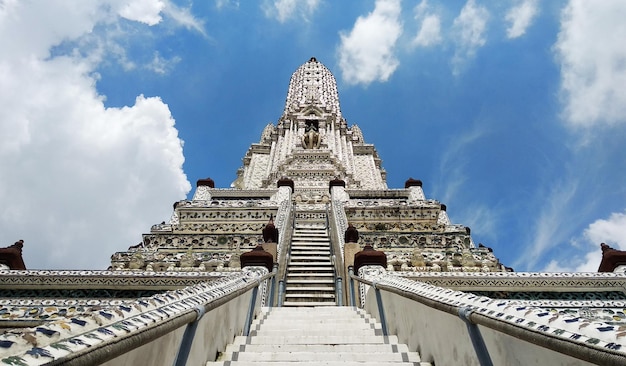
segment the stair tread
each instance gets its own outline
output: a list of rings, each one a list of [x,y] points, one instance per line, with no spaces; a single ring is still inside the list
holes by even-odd
[[[299,298],[303,298],[312,299],[312,298],[319,299],[333,299],[335,298],[335,294],[312,293],[286,293],[284,298],[290,298],[291,300]]]
[[[302,361],[306,360],[325,361],[351,361],[366,362],[364,361],[395,362],[401,361],[408,362],[421,362],[419,355],[415,352],[398,353],[386,352],[336,352],[338,351],[324,353],[308,352],[248,352],[235,352],[236,357],[232,357],[234,355],[225,355],[224,360],[229,360],[234,358],[238,361],[255,361],[259,362],[270,361],[276,362],[289,361]]]
[[[305,307],[309,308],[313,307],[322,306],[330,307],[332,306],[336,306],[336,305],[335,301],[319,302],[321,301],[290,301],[286,300],[282,303],[284,307],[299,307],[297,308]]]
[[[416,362],[385,362],[377,361],[371,362],[349,361],[313,361],[304,360],[302,361],[281,361],[277,362],[267,361],[258,362],[252,361],[221,361],[207,362],[206,366],[253,366],[309,366],[307,365],[316,366],[401,366],[405,365],[410,366],[415,366]],[[431,364],[427,362],[420,362],[416,365],[423,366],[431,366]]]
[[[367,344],[363,345],[355,344],[318,345],[285,345],[281,344],[261,345],[235,345],[229,344],[224,352],[224,354],[235,352],[320,352],[408,352],[408,347],[403,344],[394,345],[388,344]]]
[[[332,279],[319,279],[315,280],[297,279],[290,279],[288,283],[288,285],[301,285],[306,288],[310,285],[334,285],[335,281],[331,278]]]

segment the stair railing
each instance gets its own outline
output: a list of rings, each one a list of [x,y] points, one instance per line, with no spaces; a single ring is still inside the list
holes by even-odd
[[[286,227],[290,229],[284,231],[284,235],[279,239],[280,243],[280,252],[278,256],[279,259],[277,275],[278,282],[277,305],[278,307],[282,307],[284,299],[286,283],[286,274],[287,264],[289,260],[292,237],[295,229],[296,208],[295,203],[292,202],[289,216],[288,217],[288,222],[286,222]]]
[[[334,267],[335,281],[335,291],[336,301],[338,306],[343,306],[344,301],[343,276],[343,266],[342,255],[336,255],[336,253],[341,253],[341,249],[338,243],[337,232],[334,227],[334,220],[330,220],[330,213],[329,204],[327,203],[325,208],[326,230],[330,243],[330,249],[331,259]]]
[[[351,273],[350,278],[364,285],[370,286],[370,295],[373,288],[378,310],[378,319],[381,323],[384,335],[391,328],[403,343],[416,344],[421,350],[427,350],[442,341],[455,343],[460,353],[462,349],[472,350],[481,366],[493,366],[486,339],[502,339],[505,334],[508,339],[526,342],[551,351],[546,360],[555,362],[564,355],[595,364],[601,360],[602,365],[626,365],[626,354],[612,343],[594,346],[599,340],[568,331],[566,327],[561,328],[548,317],[542,317],[546,310],[527,306],[503,306],[502,302],[493,301],[489,298],[435,286],[422,282],[388,274],[382,267],[366,266],[358,270],[363,277],[369,272],[375,274],[370,280]],[[454,329],[459,320],[467,326],[469,342],[458,339],[463,333],[438,333],[437,329]],[[429,334],[421,338],[412,339],[417,335],[409,330],[425,322],[432,322]],[[502,354],[500,345],[491,344],[492,354],[501,361],[503,357],[515,357],[516,355]],[[390,310],[389,314],[405,313],[401,318],[387,319],[385,309]],[[433,355],[434,361],[448,364],[445,355]],[[374,302],[363,299],[364,307],[374,312]],[[529,348],[509,346],[508,352],[514,353],[518,349],[523,352]],[[408,305],[404,302],[397,300],[398,296],[415,302],[415,306]],[[415,311],[414,315],[406,314],[407,309]],[[530,320],[528,316],[534,312],[538,314]],[[384,304],[382,292],[388,293]],[[454,316],[441,316],[439,312],[447,313]],[[490,335],[484,339],[480,331]],[[407,320],[411,321],[415,320],[415,324],[406,324]],[[363,288],[360,295],[365,296],[365,292]],[[463,355],[456,355],[461,360]],[[445,359],[438,361],[438,356]]]
[[[258,296],[246,304],[247,296],[251,295],[250,290],[257,292],[263,288],[274,274],[269,272],[263,267],[248,267],[245,271],[235,272],[225,277],[205,282],[145,298],[140,298],[124,305],[104,307],[99,311],[109,317],[102,323],[97,323],[87,314],[77,315],[72,324],[92,324],[93,327],[81,330],[74,335],[78,337],[89,333],[100,334],[100,337],[90,338],[88,347],[57,356],[53,359],[46,361],[46,365],[100,365],[124,354],[127,360],[140,359],[145,352],[141,347],[153,342],[158,342],[165,337],[170,337],[168,342],[176,356],[175,361],[167,358],[156,360],[158,365],[164,365],[166,359],[168,365],[185,365],[190,358],[202,358],[230,342],[245,325],[241,308],[249,307],[254,311],[259,304]],[[226,325],[225,328],[215,334],[212,344],[208,345],[198,342],[194,343],[195,334]],[[35,347],[31,349],[24,349],[25,354],[37,354],[42,348]],[[219,314],[225,310],[230,316],[226,320]],[[112,334],[115,332],[114,340],[102,336],[102,334]],[[0,341],[7,342],[1,334]],[[126,306],[129,310],[120,310]],[[223,310],[212,312],[218,308]],[[37,346],[45,347],[45,343]]]

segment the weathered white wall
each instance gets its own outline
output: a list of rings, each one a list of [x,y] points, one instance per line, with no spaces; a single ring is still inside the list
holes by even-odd
[[[187,364],[192,365],[203,365],[208,361],[214,361],[218,352],[223,351],[228,343],[232,342],[235,336],[241,335],[243,329],[252,295],[252,289],[246,293],[206,313],[200,320],[197,328]],[[132,365],[170,366],[174,364],[175,358],[181,343],[186,326],[183,326],[151,342],[122,355],[103,364],[107,366]],[[257,296],[257,311],[260,301],[260,296]]]
[[[387,292],[381,291],[384,310],[389,334],[398,336],[400,343],[406,343],[411,351],[419,351],[423,360],[433,362],[438,365],[479,365],[466,325],[461,318],[443,311],[437,310],[407,298]],[[584,366],[592,364],[513,337],[497,331],[480,326],[479,328],[486,345],[492,361],[494,365],[520,366],[533,365],[568,366]],[[380,320],[374,289],[370,288],[367,294],[365,308],[370,314]]]

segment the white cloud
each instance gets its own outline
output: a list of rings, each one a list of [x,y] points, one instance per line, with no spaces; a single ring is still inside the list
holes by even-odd
[[[167,16],[174,20],[176,24],[184,27],[189,30],[194,30],[203,35],[206,36],[203,23],[192,15],[190,8],[181,8],[175,5],[168,1],[165,5],[163,9],[163,13]]]
[[[227,6],[232,6],[236,8],[239,8],[239,1],[235,0],[236,1],[226,0],[215,0],[216,7],[217,9],[221,9]]]
[[[578,190],[578,180],[571,180],[566,182],[561,182],[552,186],[551,190],[547,196],[543,198],[540,210],[536,216],[536,220],[532,235],[531,244],[524,254],[514,265],[516,268],[522,265],[528,268],[533,268],[544,253],[555,245],[567,240],[568,227],[566,222],[567,216],[563,214],[568,212],[568,208]]]
[[[190,187],[182,168],[182,142],[178,137],[168,106],[157,97],[147,98],[140,95],[132,106],[120,108],[106,108],[95,87],[97,79],[94,71],[100,56],[91,57],[79,51],[66,56],[50,56],[50,48],[64,41],[74,41],[80,46],[79,39],[93,32],[99,22],[111,22],[116,19],[117,9],[112,2],[78,2],[67,5],[63,2],[21,2],[0,8],[0,45],[13,51],[0,53],[0,139],[0,246],[9,245],[19,239],[25,239],[24,256],[27,268],[106,268],[110,255],[140,241],[141,236],[152,224],[167,219],[171,212],[171,202],[183,198]]]
[[[119,11],[120,16],[129,20],[141,22],[150,25],[157,25],[161,20],[161,12],[165,6],[165,2],[157,0],[134,0],[128,2],[121,7]]]
[[[598,245],[601,243],[605,243],[615,247],[615,249],[626,250],[626,212],[622,213],[612,213],[608,219],[599,219],[594,222],[585,230],[584,235],[589,241]]]
[[[600,124],[612,125],[626,122],[626,49],[624,41],[626,37],[626,2],[619,0],[607,0],[599,2],[592,2],[581,0],[571,0],[561,13],[561,27],[555,49],[561,69],[561,90],[564,103],[564,118],[570,125],[578,127],[589,127]]]
[[[270,18],[276,18],[279,22],[283,23],[288,20],[299,16],[303,19],[307,21],[311,15],[315,12],[320,3],[320,0],[274,0],[274,1],[264,3],[263,8],[266,16]]]
[[[456,43],[455,53],[452,60],[453,72],[456,76],[460,73],[467,61],[475,56],[477,49],[485,45],[486,41],[485,35],[489,13],[485,7],[477,5],[475,0],[468,0],[458,16],[453,23],[453,32],[455,36],[454,42]]]
[[[453,202],[457,201],[457,195],[463,188],[468,176],[466,171],[467,161],[467,153],[478,140],[484,137],[488,132],[485,126],[476,123],[471,130],[449,137],[455,143],[446,144],[446,148],[441,152],[440,157],[439,172],[440,182],[436,185],[445,191],[442,192],[436,191],[435,196],[441,198],[442,202]]]
[[[441,43],[442,39],[441,34],[441,26],[440,19],[438,15],[427,15],[422,21],[421,27],[413,41],[413,45],[417,46],[426,47]]]
[[[577,266],[576,271],[584,272],[593,271],[597,271],[602,258],[602,254],[600,244],[605,243],[618,250],[626,250],[626,211],[623,213],[612,213],[608,219],[600,219],[590,224],[584,233],[584,237],[593,249],[587,253],[583,262]]]
[[[151,63],[146,66],[146,68],[158,74],[165,74],[175,67],[176,64],[181,61],[180,57],[176,56],[170,59],[166,59],[162,57],[158,51],[154,51],[154,56]]]
[[[399,0],[377,0],[374,11],[363,17],[358,17],[353,28],[349,34],[340,34],[341,42],[338,50],[339,56],[339,66],[342,72],[343,79],[350,84],[368,84],[374,81],[386,81],[400,64],[394,54],[394,47],[402,32],[402,25],[400,19],[401,6]]]
[[[612,213],[608,219],[599,219],[590,224],[585,230],[579,243],[574,243],[578,246],[583,245],[583,254],[569,257],[566,263],[561,263],[555,260],[551,261],[545,269],[547,271],[574,272],[596,272],[600,264],[602,258],[601,243],[605,243],[618,250],[626,250],[626,211],[622,213]]]
[[[415,12],[416,14],[415,19],[422,22],[419,31],[411,43],[415,46],[426,47],[441,43],[442,39],[441,32],[441,21],[439,15],[434,14],[429,12],[430,8],[426,0],[422,0],[422,2],[415,7]]]
[[[527,29],[531,24],[538,12],[538,0],[523,0],[510,9],[505,16],[505,20],[510,24],[507,30],[507,37],[511,39],[524,35]]]

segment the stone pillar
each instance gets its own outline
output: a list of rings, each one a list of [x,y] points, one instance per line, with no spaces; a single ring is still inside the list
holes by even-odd
[[[267,268],[269,272],[272,272],[274,260],[272,254],[264,250],[263,245],[258,245],[257,247],[248,252],[241,254],[240,258],[241,268],[249,266],[262,266]]]
[[[358,273],[359,268],[363,266],[370,265],[379,265],[383,267],[383,268],[387,268],[387,260],[386,256],[384,252],[375,250],[371,245],[365,245],[362,251],[355,254],[354,259],[354,269],[355,273]]]
[[[409,199],[412,200],[425,200],[425,196],[422,187],[422,182],[423,181],[410,178],[405,182],[405,189],[409,189]]]
[[[197,180],[196,189],[193,196],[192,200],[211,200],[210,190],[215,188],[214,181],[210,178],[201,179]]]
[[[276,263],[277,261],[277,244],[279,240],[279,233],[278,229],[274,225],[273,217],[271,215],[269,222],[265,227],[262,232],[264,242],[262,245],[263,249],[271,254],[273,258],[273,262]]]
[[[294,190],[294,183],[291,179],[285,178],[281,178],[277,183],[278,191],[275,197],[278,204],[278,211],[276,217],[276,225],[279,231],[279,238],[285,238],[289,236],[288,227],[288,220],[291,214],[292,206],[291,201],[291,197]],[[282,248],[280,240],[276,245],[275,254],[275,261],[280,264],[282,253]]]

